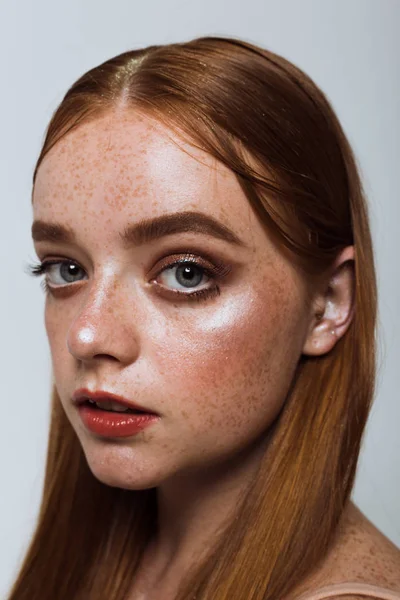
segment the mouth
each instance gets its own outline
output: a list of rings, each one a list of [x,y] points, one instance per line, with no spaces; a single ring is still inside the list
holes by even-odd
[[[89,432],[97,437],[110,439],[121,438],[130,438],[138,434],[145,429],[156,425],[160,420],[160,416],[146,408],[135,404],[120,396],[102,391],[91,392],[87,389],[82,389],[75,392],[73,400],[78,411],[79,416],[83,424]]]
[[[142,406],[136,404],[116,394],[102,391],[91,391],[85,388],[81,388],[73,394],[73,402],[78,408],[86,406],[91,408],[91,409],[113,413],[152,415],[157,415],[154,412]]]
[[[124,413],[131,414],[150,414],[144,411],[137,409],[128,408],[124,406],[117,402],[108,400],[102,400],[96,401],[88,399],[80,403],[79,402],[79,406],[89,406],[96,410],[100,410],[110,412]]]

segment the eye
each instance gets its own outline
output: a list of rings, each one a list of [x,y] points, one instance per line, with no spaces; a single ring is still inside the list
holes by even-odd
[[[178,299],[186,301],[195,301],[206,300],[220,294],[220,282],[231,272],[232,266],[211,256],[199,255],[187,251],[166,256],[153,269],[154,277],[150,275],[150,280],[155,286],[156,292],[169,299],[174,301]]]
[[[43,274],[47,274],[43,283],[46,293],[51,288],[63,287],[77,281],[81,281],[80,275],[86,275],[83,269],[75,262],[69,260],[46,261],[28,266],[29,273],[34,276],[40,276]]]
[[[184,300],[205,300],[220,293],[218,282],[231,272],[231,266],[219,261],[204,258],[190,253],[183,255],[171,255],[163,259],[157,266],[157,270],[154,277],[150,277],[158,292],[175,300],[179,297]],[[41,284],[46,294],[58,289],[61,290],[66,289],[74,283],[87,279],[87,274],[79,264],[71,260],[48,260],[41,263],[28,265],[28,273],[34,276],[47,275]]]
[[[183,288],[187,290],[198,287],[201,283],[206,284],[212,277],[207,273],[205,268],[191,261],[181,261],[167,267],[162,271],[159,278],[162,284],[175,290],[181,290]]]

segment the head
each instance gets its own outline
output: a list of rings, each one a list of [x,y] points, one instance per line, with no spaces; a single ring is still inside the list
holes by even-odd
[[[246,506],[247,524],[265,523],[253,530],[254,554],[268,535],[276,554],[261,571],[272,596],[280,596],[290,583],[279,568],[280,559],[299,577],[328,542],[351,491],[361,438],[373,392],[375,304],[375,278],[366,207],[352,153],[329,103],[307,76],[282,58],[238,40],[205,38],[182,44],[153,47],[120,55],[87,73],[72,86],[51,121],[34,174],[33,200],[35,249],[41,261],[59,261],[47,270],[45,321],[51,351],[54,379],[52,438],[60,456],[77,456],[75,481],[93,476],[102,486],[140,492],[173,482],[176,476],[195,476],[200,482],[227,465],[250,463],[260,468]],[[87,431],[73,402],[73,393],[81,387],[115,393],[159,415],[150,426],[132,437],[106,438]],[[239,527],[230,531],[231,544],[218,556],[228,564],[230,553],[250,552]],[[319,547],[306,551],[312,516],[327,515]],[[52,450],[49,454],[46,485],[64,469]],[[215,572],[199,585],[204,598],[212,598],[212,587],[220,583]],[[239,566],[228,597],[241,598]],[[296,535],[300,536],[297,552],[288,550]],[[59,225],[70,235],[61,239]]]
[[[33,198],[35,248],[41,261],[65,260],[47,271],[46,326],[51,350],[55,384],[63,408],[82,445],[93,474],[105,483],[128,489],[152,488],[178,476],[192,474],[197,479],[231,456],[248,452],[264,441],[269,428],[284,403],[301,355],[320,356],[330,351],[351,324],[353,247],[342,250],[328,282],[311,284],[293,260],[280,250],[249,203],[234,173],[209,154],[182,141],[163,124],[139,110],[122,104],[68,134],[46,155],[37,172]],[[73,401],[73,393],[81,387],[116,393],[159,415],[153,425],[132,436],[117,438],[97,435],[87,430]],[[180,226],[158,238],[123,241],[123,232],[144,222],[176,219]],[[205,222],[201,229],[193,212],[214,220],[231,234],[216,236]],[[54,234],[56,224],[74,233],[72,241],[56,240]]]

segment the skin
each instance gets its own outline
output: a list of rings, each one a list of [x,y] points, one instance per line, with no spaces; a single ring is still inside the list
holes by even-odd
[[[266,432],[284,403],[300,355],[321,355],[330,351],[349,326],[352,316],[353,270],[348,268],[355,254],[351,245],[341,252],[323,284],[310,292],[297,269],[276,248],[251,208],[232,172],[208,155],[190,146],[157,121],[137,112],[117,110],[93,122],[84,124],[58,142],[39,167],[33,197],[34,219],[60,223],[74,230],[77,243],[35,242],[38,259],[74,260],[83,270],[74,283],[62,283],[59,269],[52,271],[48,284],[54,286],[46,296],[45,323],[50,347],[55,382],[64,410],[77,434],[92,472],[103,483],[128,489],[158,488],[159,530],[144,559],[142,571],[131,598],[171,598],[180,574],[205,549],[216,528],[224,522],[253,476],[267,445]],[[160,414],[160,421],[131,438],[103,439],[86,430],[71,399],[74,391],[82,386],[117,393]],[[240,248],[202,233],[179,233],[136,247],[124,248],[118,235],[128,223],[183,210],[196,210],[212,216],[232,229],[245,245]],[[172,297],[171,287],[188,292],[172,275],[155,275],[161,258],[187,252],[202,257],[207,252],[230,268],[229,274],[216,280],[221,293],[201,301],[190,301],[186,296]],[[213,284],[209,281],[188,290]]]
[[[336,541],[328,553],[321,566],[316,569],[283,600],[298,600],[303,594],[310,595],[313,591],[318,590],[326,586],[351,582],[376,586],[391,590],[400,594],[400,550],[350,501],[347,508],[343,513],[341,522],[338,528]],[[340,600],[364,600],[365,596],[351,594],[353,595],[340,596]]]

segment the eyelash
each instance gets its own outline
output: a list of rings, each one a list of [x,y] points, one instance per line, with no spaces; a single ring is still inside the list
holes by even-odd
[[[163,288],[173,297],[179,297],[192,301],[202,301],[220,294],[220,289],[217,280],[226,276],[231,271],[231,267],[221,262],[211,263],[206,268],[200,261],[196,260],[196,256],[188,252],[185,256],[171,262],[163,264],[162,268],[158,270],[156,274],[152,280],[168,269],[180,265],[194,265],[215,284],[211,287],[203,288],[199,290],[189,293]],[[50,260],[37,263],[28,264],[27,269],[29,274],[36,277],[39,277],[46,273],[52,265],[56,265],[69,264],[74,265],[83,270],[77,262],[67,259],[61,260]],[[64,289],[74,284],[59,285],[54,287],[49,286],[45,278],[40,284],[46,295],[52,293],[56,288]]]

